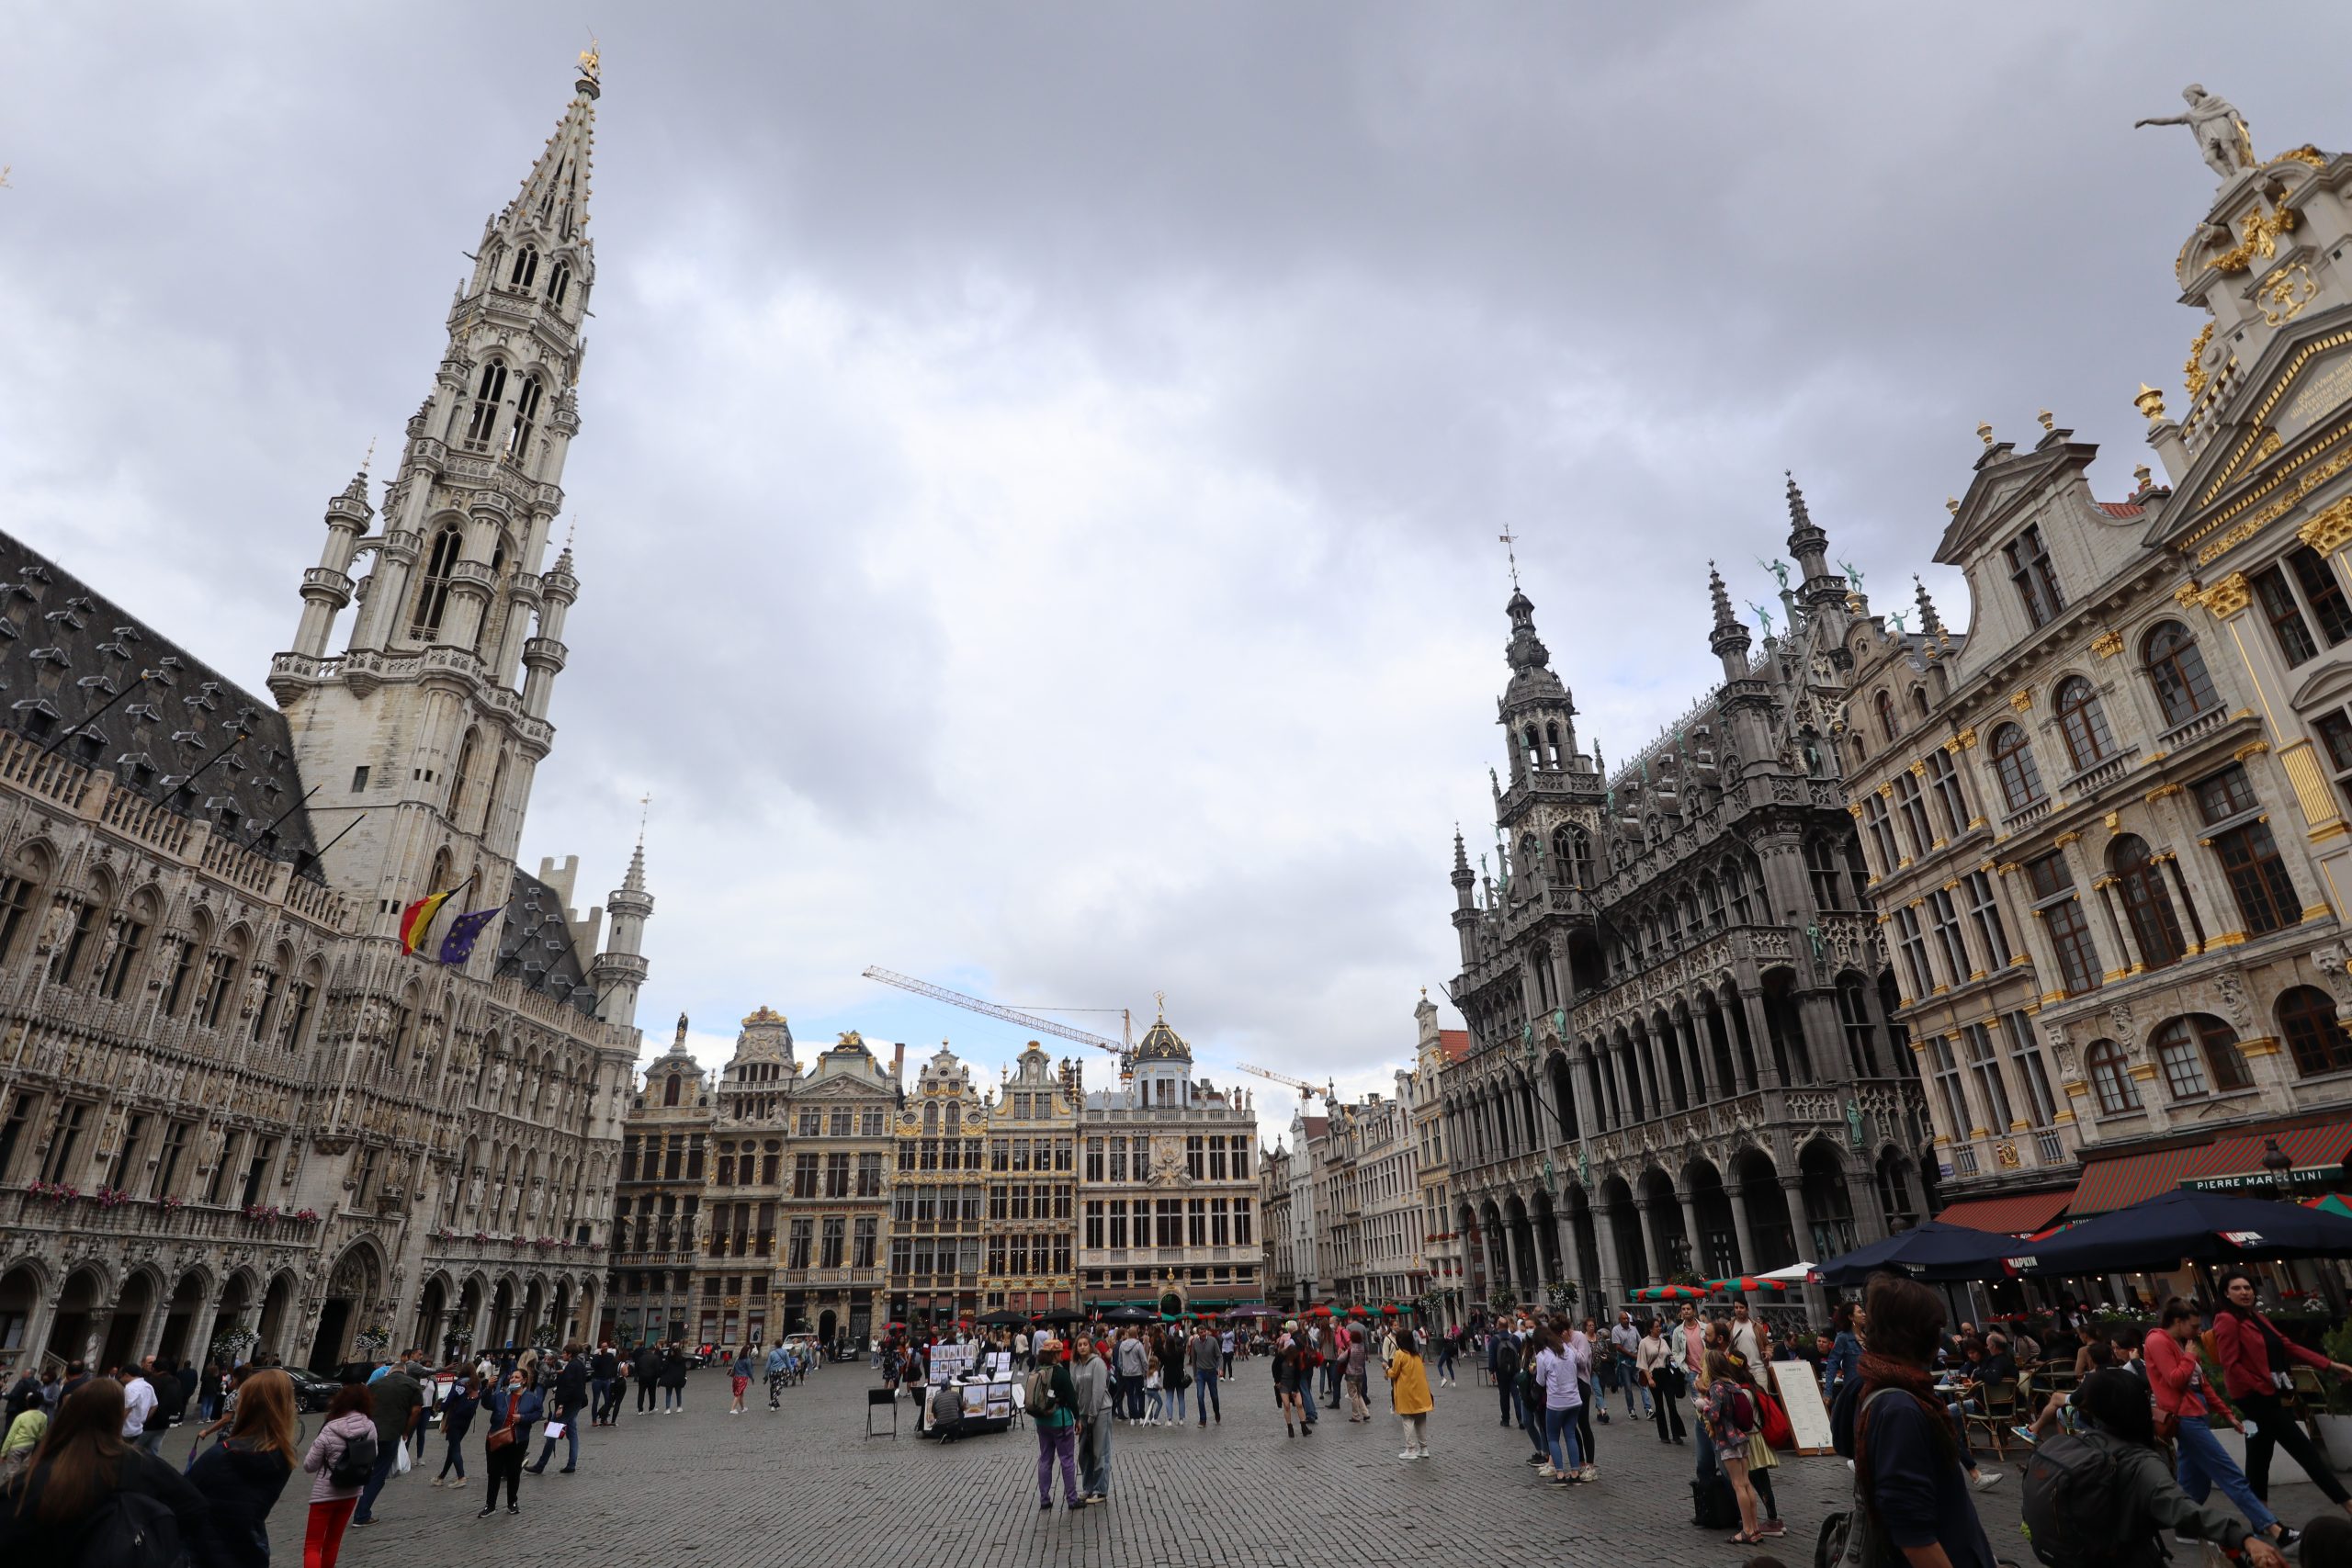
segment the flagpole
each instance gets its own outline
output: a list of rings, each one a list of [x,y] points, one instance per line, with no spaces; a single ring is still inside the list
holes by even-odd
[[[103,716],[133,692],[140,689],[158,672],[153,670],[146,670],[126,683],[122,691],[118,693],[98,709],[62,732],[36,756],[36,762],[45,758],[72,737]]]
[[[365,820],[366,813],[364,812],[319,851],[299,852],[294,863],[294,874],[299,875],[304,868],[302,862],[306,856],[314,864],[322,862],[325,852]]]
[[[311,795],[316,794],[322,784],[314,784],[305,795],[255,835],[256,843],[274,830],[296,811],[301,808],[308,801]]]

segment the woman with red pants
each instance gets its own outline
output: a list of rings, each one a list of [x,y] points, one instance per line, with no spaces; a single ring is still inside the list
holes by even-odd
[[[338,1484],[333,1475],[348,1445],[365,1438],[372,1450],[376,1436],[370,1389],[361,1382],[343,1385],[328,1407],[325,1423],[306,1453],[302,1468],[314,1475],[304,1544],[303,1568],[334,1568],[344,1536],[365,1485],[366,1469],[348,1485]]]

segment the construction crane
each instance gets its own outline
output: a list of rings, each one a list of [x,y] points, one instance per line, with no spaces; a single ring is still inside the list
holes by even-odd
[[[1327,1086],[1317,1087],[1309,1082],[1246,1063],[1237,1064],[1240,1070],[1291,1088],[1302,1097],[1302,1101],[1308,1097],[1320,1097],[1326,1101],[1327,1109],[1339,1105],[1334,1086],[1327,1081]]]
[[[989,1001],[876,966],[868,966],[862,976],[935,1000],[1111,1053],[1119,1058],[1122,1079],[1132,1077],[1134,1057],[1131,1014],[1125,1010],[1060,1010],[1071,1011],[1118,1012],[1123,1020],[1122,1040],[1114,1041],[1044,1017]]]

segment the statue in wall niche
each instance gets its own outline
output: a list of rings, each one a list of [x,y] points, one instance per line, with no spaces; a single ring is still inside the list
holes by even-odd
[[[2216,95],[2209,94],[2200,85],[2191,84],[2181,91],[2188,108],[2182,114],[2137,119],[2133,127],[2185,125],[2191,129],[2201,158],[2225,182],[2257,166],[2249,130],[2233,105]]]

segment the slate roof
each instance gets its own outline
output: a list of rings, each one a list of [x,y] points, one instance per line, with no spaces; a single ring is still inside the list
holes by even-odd
[[[552,887],[517,868],[504,914],[499,925],[497,976],[515,975],[526,986],[569,1005],[586,1017],[594,1018],[596,997],[584,963],[576,947],[563,902]]]
[[[130,789],[274,860],[295,861],[300,874],[323,884],[288,727],[273,703],[232,682],[45,556],[0,531],[0,725],[45,745],[74,727],[60,752],[94,770],[110,773]],[[146,670],[157,674],[135,693],[127,689]]]

